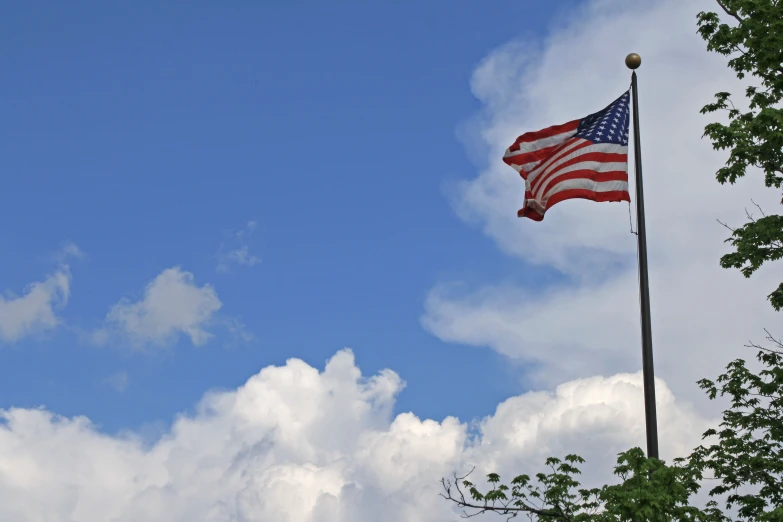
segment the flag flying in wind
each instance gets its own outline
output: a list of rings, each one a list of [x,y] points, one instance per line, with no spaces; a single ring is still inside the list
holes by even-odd
[[[627,163],[630,89],[604,109],[581,119],[521,135],[502,157],[505,162],[519,172],[526,184],[524,205],[517,215],[541,222],[547,209],[565,199],[580,198],[601,202],[610,201],[629,201]]]

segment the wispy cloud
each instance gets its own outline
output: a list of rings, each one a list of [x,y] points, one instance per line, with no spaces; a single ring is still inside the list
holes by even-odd
[[[19,295],[9,292],[4,296],[0,296],[0,341],[11,343],[16,342],[28,336],[39,334],[56,327],[62,323],[61,319],[56,315],[55,310],[66,306],[70,295],[71,281],[71,273],[66,261],[70,258],[80,258],[85,256],[74,243],[68,243],[55,254],[54,258],[60,266],[57,270],[45,279],[31,284]]]
[[[135,301],[124,299],[112,307],[107,315],[104,327],[93,334],[93,340],[100,344],[107,343],[112,336],[124,337],[139,347],[151,345],[164,346],[171,344],[182,334],[186,335],[194,345],[203,345],[213,336],[206,329],[213,321],[213,315],[221,308],[222,304],[215,290],[208,284],[201,286],[195,284],[193,274],[182,270],[178,267],[172,267],[163,271],[146,286],[142,299]]]
[[[82,259],[85,257],[85,253],[73,242],[66,242],[62,247],[55,255],[55,259],[58,263],[63,264],[67,262],[70,258],[78,259]]]
[[[112,388],[118,392],[123,392],[127,389],[130,380],[127,371],[121,371],[111,375],[103,380],[102,383]]]
[[[55,308],[66,306],[69,297],[71,276],[67,267],[62,267],[43,281],[33,283],[28,286],[24,294],[19,297],[8,293],[6,297],[0,296],[0,340],[7,342],[16,342],[27,336],[43,332],[59,325],[61,321],[55,314]]]
[[[255,230],[257,225],[256,221],[249,221],[242,230],[232,233],[228,241],[228,245],[222,243],[216,256],[218,261],[217,271],[224,273],[228,272],[235,266],[251,266],[255,265],[261,261],[258,257],[250,253],[249,241]]]

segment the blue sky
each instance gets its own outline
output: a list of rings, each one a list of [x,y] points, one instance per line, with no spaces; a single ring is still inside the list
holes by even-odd
[[[629,233],[629,205],[573,200],[556,205],[539,224],[515,218],[525,187],[500,157],[518,134],[579,118],[608,106],[630,83],[624,56],[640,53],[639,84],[659,431],[663,459],[687,455],[721,411],[694,382],[718,375],[728,361],[750,354],[741,347],[781,322],[764,297],[780,282],[778,269],[761,270],[750,279],[718,265],[727,231],[716,222],[742,223],[751,200],[775,209],[781,199],[755,175],[729,187],[715,183],[715,172],[727,159],[701,136],[711,117],[698,114],[716,91],[745,92],[722,57],[709,52],[696,31],[696,14],[715,2],[700,0],[637,0],[364,2],[16,2],[0,18],[0,316],[0,519],[94,522],[262,522],[456,522],[461,516],[439,497],[441,478],[469,471],[513,476],[540,471],[546,457],[581,454],[584,486],[605,484],[618,451],[645,444],[635,236]]]
[[[72,279],[68,305],[56,311],[62,326],[0,346],[0,408],[44,406],[65,416],[85,415],[110,432],[164,422],[192,406],[208,388],[235,388],[263,367],[297,356],[318,368],[341,347],[351,346],[365,375],[393,367],[408,383],[395,408],[435,419],[454,414],[467,419],[491,413],[499,400],[522,391],[518,368],[492,351],[444,343],[420,327],[419,319],[428,290],[442,282],[463,281],[470,285],[508,280],[532,288],[556,274],[503,255],[479,229],[466,225],[452,210],[448,195],[455,182],[476,175],[475,159],[484,152],[462,143],[481,107],[470,91],[471,72],[491,50],[517,37],[539,40],[571,3],[499,2],[373,2],[179,3],[135,2],[132,7],[94,2],[20,2],[7,7],[0,22],[2,123],[2,171],[0,291],[19,295],[57,269],[56,253],[70,241],[86,255],[68,260]],[[171,346],[139,350],[119,339],[97,347],[87,335],[101,327],[108,310],[121,299],[140,300],[146,285],[164,270],[176,266],[193,274],[195,286],[212,285],[223,305],[216,318],[240,320],[253,339],[242,340],[217,323],[208,328],[215,337],[199,347],[182,335]],[[244,245],[260,262],[217,271],[221,252]],[[127,389],[119,392],[103,382],[120,371],[128,375]],[[257,226],[240,241],[236,236],[252,220]]]

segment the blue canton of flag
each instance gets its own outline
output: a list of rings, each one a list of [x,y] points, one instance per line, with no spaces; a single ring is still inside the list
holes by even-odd
[[[603,110],[583,118],[580,122],[574,137],[586,139],[596,143],[613,143],[621,145],[627,145],[629,132],[629,92],[628,91]]]

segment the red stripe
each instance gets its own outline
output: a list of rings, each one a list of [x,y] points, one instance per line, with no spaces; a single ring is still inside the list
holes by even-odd
[[[521,154],[510,156],[504,156],[503,161],[509,165],[523,165],[529,163],[545,160],[559,148],[563,143]]]
[[[542,183],[546,183],[561,170],[579,163],[591,161],[603,163],[611,163],[615,162],[622,163],[627,163],[627,153],[590,152],[585,152],[574,157],[566,161],[559,165],[551,171],[547,172],[544,176],[538,175],[531,182],[531,191],[538,192],[538,188]]]
[[[542,221],[544,217],[543,215],[530,208],[523,208],[518,211],[518,217],[526,217],[532,220],[537,221]]]
[[[596,192],[585,189],[572,189],[559,192],[549,199],[545,212],[556,204],[567,199],[585,199],[600,202],[614,202],[625,201],[630,202],[630,194],[626,191],[618,191]],[[523,208],[518,213],[518,217],[526,217],[535,221],[542,221],[545,216],[529,208]]]
[[[539,131],[529,132],[520,136],[509,149],[511,151],[519,150],[521,143],[527,143],[536,141],[540,139],[546,138],[567,132],[577,130],[580,120],[573,120],[573,121],[560,125],[553,126]]]
[[[535,182],[538,177],[552,165],[567,156],[573,154],[582,149],[594,145],[593,142],[579,138],[571,138],[560,145],[565,149],[538,165],[533,169],[531,169],[531,173],[536,170],[535,175],[531,183]],[[582,141],[578,145],[571,147],[571,144]]]
[[[527,180],[528,174],[533,171],[538,170],[544,165],[547,165],[555,162],[560,158],[584,147],[591,145],[593,143],[582,139],[583,143],[575,147],[571,147],[567,152],[560,153],[560,151],[575,142],[581,140],[581,138],[570,138],[557,145],[545,149],[550,151],[550,156],[543,159],[527,170],[523,169],[519,169],[519,173],[523,179]],[[513,157],[503,158],[506,163],[513,166],[516,162],[512,162],[512,158],[521,157],[522,155]],[[532,162],[519,163],[523,165]]]
[[[626,171],[620,171],[598,172],[594,170],[586,169],[569,172],[558,176],[548,182],[541,194],[541,199],[545,196],[551,188],[561,182],[574,179],[587,179],[596,182],[619,181],[628,181],[628,175]]]

